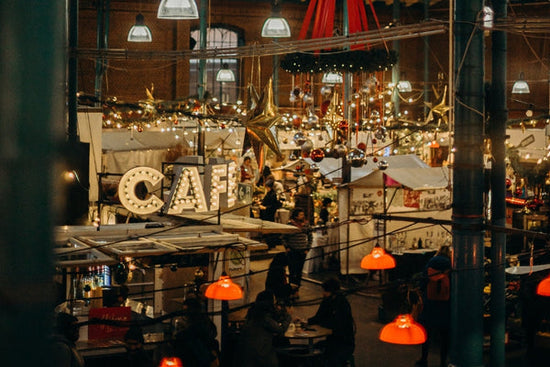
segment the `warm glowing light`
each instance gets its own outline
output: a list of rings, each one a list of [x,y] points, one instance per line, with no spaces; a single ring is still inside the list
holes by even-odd
[[[550,276],[548,276],[548,277],[544,279],[539,283],[537,287],[536,292],[538,295],[543,296],[550,297]]]
[[[381,331],[379,337],[380,340],[388,343],[410,345],[423,344],[426,340],[427,333],[424,328],[414,320],[410,314],[403,314],[398,316],[392,323],[386,325]]]
[[[387,254],[383,248],[377,245],[373,248],[372,252],[364,257],[363,258],[360,265],[363,269],[375,270],[379,270],[395,268],[396,264],[395,259],[391,255]]]
[[[176,357],[164,357],[162,359],[159,367],[183,367],[183,365],[180,359]]]
[[[243,298],[243,292],[241,288],[231,280],[229,276],[225,275],[221,275],[219,280],[209,285],[205,292],[205,295],[207,298],[221,300],[235,300]]]

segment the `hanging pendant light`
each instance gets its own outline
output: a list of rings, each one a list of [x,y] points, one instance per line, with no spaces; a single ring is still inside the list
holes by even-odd
[[[264,23],[262,27],[261,36],[268,38],[278,38],[291,37],[291,31],[288,22],[285,18],[280,15],[280,9],[278,0],[275,0],[272,6],[272,14]]]
[[[130,42],[152,42],[152,35],[150,29],[145,25],[144,21],[144,17],[140,12],[136,17],[136,21],[129,31],[127,41]]]
[[[179,20],[194,19],[198,19],[199,15],[197,7],[195,0],[162,0],[159,6],[157,16],[160,19],[174,19]]]
[[[524,76],[523,72],[520,72],[519,78],[514,84],[512,89],[512,93],[515,94],[529,94],[530,92],[529,86],[525,80],[524,81]]]
[[[221,300],[235,300],[243,298],[243,292],[241,288],[231,280],[229,276],[222,274],[219,279],[219,280],[209,285],[206,290],[205,295],[207,298]]]
[[[159,366],[160,367],[183,367],[182,361],[177,357],[163,357]]]
[[[343,83],[343,77],[341,73],[333,72],[328,72],[323,75],[322,79],[322,83],[330,85],[339,84]]]
[[[396,264],[395,259],[391,255],[387,254],[383,248],[377,244],[372,250],[372,252],[364,257],[363,258],[360,265],[362,269],[375,270],[381,270],[395,268]]]
[[[219,82],[235,82],[236,80],[234,72],[230,69],[228,68],[228,64],[224,63],[221,69],[217,72],[216,77],[216,81]]]
[[[423,326],[416,322],[414,320],[410,314],[401,314],[392,322],[384,327],[381,331],[379,337],[381,341],[394,344],[410,345],[423,344],[426,340],[427,335]]]
[[[542,296],[550,297],[550,276],[548,276],[539,283],[536,290],[536,294]]]

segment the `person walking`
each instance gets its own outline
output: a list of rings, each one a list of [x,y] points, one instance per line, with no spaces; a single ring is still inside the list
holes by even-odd
[[[312,242],[312,235],[308,221],[305,215],[305,211],[301,208],[295,208],[292,212],[288,224],[296,227],[300,230],[298,232],[290,233],[283,235],[283,243],[287,251],[289,270],[289,281],[297,290],[294,296],[298,299],[299,295],[298,291],[301,285],[302,273],[307,253],[310,250]]]
[[[440,366],[446,366],[449,344],[450,320],[450,273],[452,268],[451,257],[451,248],[445,244],[438,251],[428,262],[424,270],[423,279],[420,286],[422,298],[423,307],[418,320],[426,329],[427,337],[426,341],[422,346],[422,351],[421,358],[415,364],[416,367],[423,367],[427,366],[429,349],[431,342],[435,339],[440,340]]]
[[[332,330],[332,334],[327,337],[324,347],[325,353],[325,367],[342,367],[352,360],[355,346],[355,325],[350,304],[343,293],[340,290],[340,283],[338,279],[334,278],[329,278],[322,284],[323,294],[323,299],[315,315],[308,319],[308,324],[321,326]]]
[[[286,252],[280,252],[274,256],[269,266],[266,278],[265,289],[273,292],[278,303],[289,305],[291,296],[296,290],[292,288],[288,280],[287,272],[288,262],[288,257]]]

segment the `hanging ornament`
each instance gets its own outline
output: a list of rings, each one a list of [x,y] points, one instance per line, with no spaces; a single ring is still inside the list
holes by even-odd
[[[333,153],[333,157],[336,158],[341,158],[346,156],[347,152],[347,148],[345,145],[341,144],[337,144],[334,146]]]
[[[362,142],[360,142],[359,144],[358,142],[357,148],[365,152],[367,148],[367,147],[366,143]]]
[[[313,161],[317,163],[321,162],[324,158],[325,157],[325,153],[320,149],[313,149],[310,154],[310,157]]]
[[[332,88],[328,86],[323,86],[320,91],[322,96],[327,97],[332,93]]]
[[[305,143],[307,138],[304,133],[305,132],[299,131],[294,135],[294,140],[296,144],[296,145],[300,146],[304,144]]]
[[[258,169],[262,172],[265,160],[265,146],[273,152],[279,157],[282,157],[278,144],[278,140],[276,136],[275,126],[283,119],[278,113],[277,108],[273,101],[273,81],[271,77],[264,89],[255,109],[249,111],[243,124],[246,128],[245,137],[243,145],[243,155],[251,146],[255,154],[258,165]]]
[[[343,115],[339,101],[339,96],[337,92],[334,92],[326,112],[325,116],[323,117],[323,121],[325,125],[326,130],[329,135],[330,139],[335,143],[338,137],[337,131],[339,124],[343,119]]]
[[[291,93],[289,97],[289,101],[290,103],[294,103],[296,102],[298,98],[292,93]]]
[[[361,167],[364,165],[365,161],[365,154],[362,150],[355,148],[354,147],[347,155],[347,159],[351,166],[356,168]]]
[[[447,85],[445,85],[444,90],[441,96],[441,98],[434,85],[432,88],[436,97],[438,101],[434,107],[431,103],[425,103],[430,109],[426,121],[426,123],[437,120],[438,127],[442,121],[447,124],[448,120],[447,113],[451,108],[446,104]]]
[[[297,157],[294,153],[291,153],[289,156],[289,160],[294,161],[298,158]]]
[[[387,133],[387,131],[385,127],[381,126],[375,130],[374,134],[377,139],[383,139],[386,137]]]
[[[309,157],[309,154],[313,149],[314,146],[312,141],[310,139],[306,139],[306,140],[301,146],[301,150],[302,154],[306,152]]]
[[[317,116],[318,115],[312,114],[308,116],[308,123],[311,125],[317,125],[319,121],[319,117]]]
[[[285,144],[288,144],[288,138],[286,137],[284,137],[282,141],[284,145]]]
[[[314,100],[314,99],[311,93],[305,93],[303,97],[303,101],[304,103],[310,105],[308,104],[313,104]]]
[[[292,120],[293,127],[297,129],[301,127],[302,123],[302,118],[298,116],[294,116]]]
[[[389,165],[387,161],[383,160],[382,160],[377,163],[377,165],[378,169],[383,171],[387,169]]]

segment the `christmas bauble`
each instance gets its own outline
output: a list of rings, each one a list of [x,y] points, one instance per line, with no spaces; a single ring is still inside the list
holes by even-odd
[[[310,154],[310,158],[315,162],[320,162],[324,159],[325,155],[325,153],[320,149],[313,149]]]

